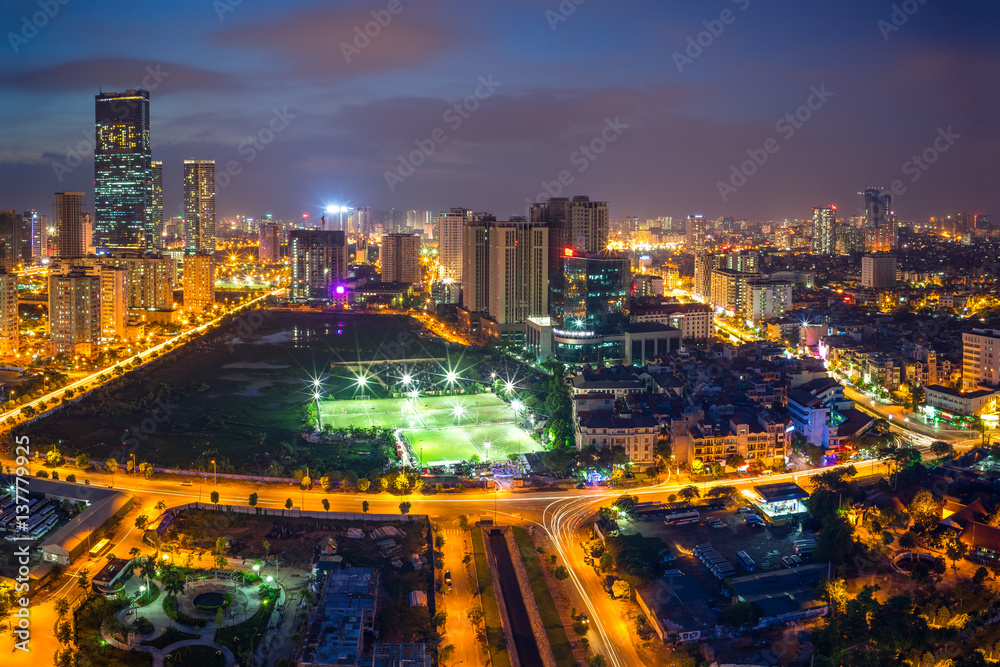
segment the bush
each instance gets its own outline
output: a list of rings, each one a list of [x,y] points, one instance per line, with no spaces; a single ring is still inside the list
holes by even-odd
[[[207,625],[207,620],[199,618],[192,617],[177,609],[176,597],[168,596],[163,601],[162,606],[167,616],[173,620],[181,624],[200,628]]]
[[[48,472],[44,470],[40,470],[36,472],[36,477],[43,478],[48,478],[49,476]]]
[[[154,632],[154,625],[147,618],[139,616],[132,624],[132,629],[135,634],[148,634]]]
[[[68,474],[65,481],[73,483],[77,482],[76,481],[76,475],[72,473]]]

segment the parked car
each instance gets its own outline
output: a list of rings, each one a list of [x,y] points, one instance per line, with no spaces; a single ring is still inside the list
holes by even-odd
[[[754,510],[750,507],[746,506],[742,506],[737,509],[737,513],[741,513],[745,514],[749,513],[753,513]]]
[[[445,571],[444,578],[446,583],[450,586],[452,585],[452,580],[451,573],[450,569],[446,570]]]
[[[180,486],[193,486],[193,483],[190,481],[182,481],[181,483],[180,481]]]

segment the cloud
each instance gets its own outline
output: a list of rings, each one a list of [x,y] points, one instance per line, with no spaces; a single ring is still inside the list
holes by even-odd
[[[158,62],[121,58],[104,58],[79,60],[43,68],[0,77],[0,85],[31,92],[68,92],[101,89],[111,91],[138,88],[153,89],[162,85],[161,92],[202,91],[235,91],[243,87],[234,76],[169,62]]]
[[[235,48],[253,52],[264,50],[272,52],[296,74],[312,77],[348,77],[410,68],[422,64],[455,45],[460,36],[451,34],[439,25],[420,23],[416,14],[426,13],[426,8],[403,3],[401,13],[389,14],[385,4],[374,4],[361,8],[337,8],[306,10],[251,25],[223,29],[210,37],[213,45]],[[377,12],[380,23],[372,12]]]

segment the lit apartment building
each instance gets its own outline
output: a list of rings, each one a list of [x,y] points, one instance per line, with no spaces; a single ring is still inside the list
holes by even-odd
[[[422,282],[422,274],[420,253],[421,237],[415,234],[386,234],[381,237],[381,282],[394,282],[416,284]]]
[[[279,225],[274,223],[260,224],[259,233],[258,262],[262,264],[272,264],[280,262],[280,240]]]
[[[760,273],[749,273],[731,269],[714,269],[711,275],[711,290],[710,303],[732,313],[744,313],[749,294],[748,281],[760,278]]]
[[[0,356],[13,356],[17,354],[19,349],[19,330],[17,296],[18,298],[18,275],[0,270]]]
[[[836,206],[831,205],[813,208],[812,243],[812,253],[819,255],[831,255],[835,253],[836,247]]]
[[[183,290],[184,310],[200,313],[210,309],[215,302],[215,295],[214,258],[209,253],[198,253],[185,256],[184,261],[184,286]]]
[[[126,339],[126,329],[129,318],[127,292],[127,269],[120,267],[100,265],[95,267],[94,272],[100,280],[101,336],[103,342],[120,341]]]
[[[733,455],[741,455],[747,463],[753,460],[757,460],[766,465],[771,465],[777,459],[781,459],[785,456],[787,443],[785,422],[760,413],[755,421],[735,414],[722,421],[699,420],[688,429],[690,438],[683,450],[686,454],[685,462],[690,465],[695,459],[700,459],[704,465],[715,463],[724,464]]]
[[[962,386],[963,390],[970,391],[978,389],[983,385],[995,388],[1000,385],[1000,330],[974,329],[970,332],[963,333],[963,353]]]
[[[631,462],[635,464],[649,464],[653,462],[660,430],[657,420],[649,416],[634,416],[627,418],[608,416],[583,417],[576,422],[576,444],[578,450],[588,447],[594,447],[600,450],[615,447],[623,447]]]
[[[292,273],[289,293],[292,301],[303,301],[311,299],[329,300],[335,285],[341,282],[347,277],[348,265],[348,248],[346,236],[343,231],[309,230],[297,229],[289,232],[289,255]]]
[[[632,307],[632,319],[636,322],[654,322],[670,326],[679,329],[683,340],[707,340],[714,335],[713,310],[708,304],[690,303],[685,304],[675,303],[636,306]]]
[[[448,212],[442,212],[438,218],[437,232],[438,246],[439,278],[461,281],[463,268],[464,234],[464,226],[473,220],[473,211],[461,208],[453,208]]]
[[[747,280],[746,318],[756,323],[765,320],[782,317],[792,306],[793,283],[785,280],[761,279]]]
[[[69,357],[77,355],[91,357],[97,354],[102,336],[101,319],[101,278],[86,269],[73,269],[64,274],[53,274],[49,276],[49,331],[52,355],[64,354]]]
[[[896,269],[897,261],[895,255],[886,253],[869,253],[862,256],[862,267],[861,283],[864,288],[883,289],[895,286],[896,280]]]

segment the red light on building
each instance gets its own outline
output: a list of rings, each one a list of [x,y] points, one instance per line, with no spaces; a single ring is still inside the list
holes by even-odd
[[[573,248],[567,246],[564,250],[564,256],[567,257],[572,257],[574,256],[574,252]]]
[[[837,206],[836,205],[832,205],[829,207],[833,210],[837,210]]]

